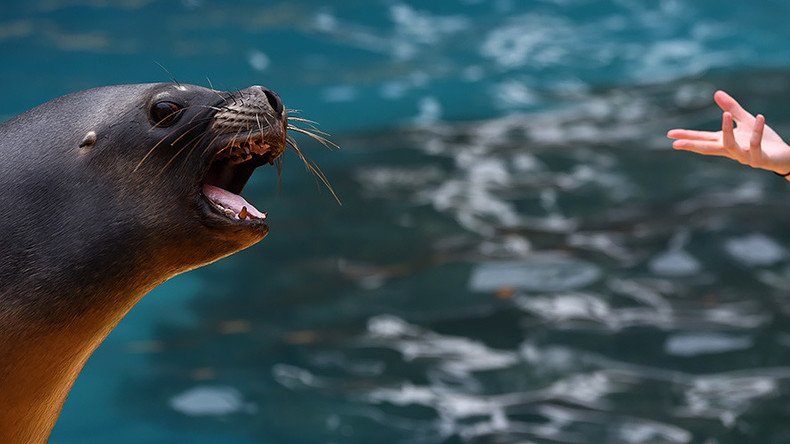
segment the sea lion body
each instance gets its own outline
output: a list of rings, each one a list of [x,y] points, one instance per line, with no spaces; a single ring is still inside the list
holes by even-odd
[[[104,87],[75,93],[45,103],[0,125],[0,296],[0,442],[46,443],[68,392],[88,357],[135,303],[157,285],[175,275],[213,261],[258,242],[268,233],[262,214],[237,195],[253,168],[276,159],[284,151],[287,116],[278,97],[270,91],[256,86],[231,94],[190,85],[145,84]]]

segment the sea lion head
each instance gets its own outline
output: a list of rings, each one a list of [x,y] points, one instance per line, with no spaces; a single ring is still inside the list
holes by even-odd
[[[136,265],[150,260],[167,277],[221,258],[262,240],[267,234],[266,215],[239,195],[256,167],[277,163],[286,148],[287,112],[276,93],[259,85],[229,93],[192,85],[163,83],[111,86],[82,91],[50,101],[4,124],[0,135],[15,140],[24,138],[24,143],[7,143],[0,158],[15,167],[6,172],[8,202],[17,217],[1,224],[21,230],[20,237],[33,241],[43,233],[61,238],[53,243],[53,260],[86,258],[85,269],[108,257],[130,256]],[[129,264],[128,257],[112,259]]]
[[[101,164],[103,145],[116,151],[110,156],[116,174],[126,173],[134,185],[127,188],[134,192],[157,196],[157,201],[167,205],[148,205],[141,208],[141,219],[177,241],[175,248],[168,250],[177,263],[195,266],[218,259],[258,242],[267,235],[266,214],[245,200],[240,194],[256,168],[275,164],[286,148],[287,116],[286,109],[277,94],[267,88],[256,86],[233,92],[222,92],[192,85],[157,84],[150,87],[139,99],[132,118],[127,120],[135,123],[132,138],[123,131],[111,131],[109,127],[97,128],[94,147],[81,146]],[[167,227],[159,224],[166,213]],[[170,245],[174,243],[158,240],[158,245]],[[128,150],[129,140],[133,141],[134,149]]]

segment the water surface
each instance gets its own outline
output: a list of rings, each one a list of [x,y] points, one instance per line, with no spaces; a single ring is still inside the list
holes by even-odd
[[[4,95],[0,115],[10,116],[65,92],[106,84],[169,80],[156,61],[182,81],[232,89],[259,83],[278,90],[287,105],[320,122],[344,148],[331,153],[305,139],[301,143],[329,176],[344,204],[340,207],[294,157],[287,158],[281,191],[272,172],[258,172],[244,193],[270,212],[271,234],[261,245],[166,283],[142,301],[92,358],[69,398],[52,443],[460,443],[781,443],[790,440],[787,422],[790,393],[790,240],[787,184],[776,176],[730,163],[671,151],[663,133],[675,126],[715,128],[718,113],[710,104],[714,89],[725,87],[782,133],[790,136],[787,3],[776,0],[755,5],[700,2],[443,0],[431,2],[202,2],[40,0],[9,4],[0,15]]]

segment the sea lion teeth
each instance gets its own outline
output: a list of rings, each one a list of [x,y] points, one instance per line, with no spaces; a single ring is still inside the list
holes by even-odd
[[[248,212],[246,206],[243,206],[241,211],[239,213],[239,217],[241,220],[245,220],[247,218]]]

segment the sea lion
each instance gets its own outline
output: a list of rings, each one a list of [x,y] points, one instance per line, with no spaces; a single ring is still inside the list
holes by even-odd
[[[212,262],[259,242],[267,235],[266,215],[239,195],[255,168],[276,161],[286,148],[287,114],[282,102],[273,91],[257,86],[230,93],[191,85],[163,83],[101,87],[71,94],[45,103],[0,125],[0,318],[0,443],[46,443],[69,391],[88,357],[137,301],[157,285],[178,274]]]

